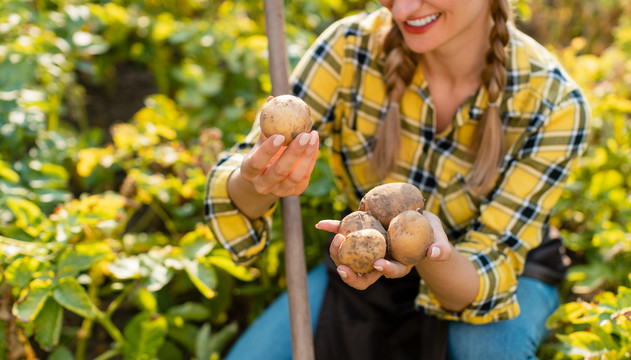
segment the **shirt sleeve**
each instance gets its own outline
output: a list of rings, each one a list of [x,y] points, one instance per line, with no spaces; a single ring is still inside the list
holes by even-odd
[[[260,130],[257,119],[245,140],[226,152],[208,174],[205,192],[205,219],[211,231],[219,243],[230,252],[234,261],[239,264],[249,264],[266,248],[269,241],[273,213],[278,203],[273,206],[259,219],[251,220],[236,207],[228,195],[227,186],[230,175],[239,167],[247,152],[251,150],[258,138]],[[305,54],[290,77],[293,94],[302,98],[310,106],[315,129],[319,131],[321,138],[329,132],[334,118],[336,91],[342,66],[341,56],[343,52],[343,35],[341,23],[337,22],[324,32]]]
[[[416,304],[431,313],[442,318],[479,324],[514,318],[519,314],[519,307],[515,294],[518,276],[522,273],[527,253],[541,242],[550,211],[560,197],[568,175],[580,156],[585,151],[588,138],[589,109],[579,89],[568,92],[554,107],[550,107],[549,115],[533,117],[532,125],[520,144],[505,161],[497,185],[481,203],[479,217],[473,221],[473,226],[455,246],[458,251],[468,257],[476,267],[479,278],[479,291],[472,304],[458,314],[444,310],[422,280]]]
[[[224,153],[219,161],[211,170],[207,178],[204,209],[206,222],[218,242],[229,251],[235,263],[244,265],[252,262],[256,257],[268,244],[272,215],[276,205],[275,203],[260,219],[252,220],[243,214],[234,204],[228,195],[227,185],[229,177],[240,165],[246,154],[252,147],[256,138],[258,138],[258,126],[255,126],[243,142],[235,146],[230,152]]]

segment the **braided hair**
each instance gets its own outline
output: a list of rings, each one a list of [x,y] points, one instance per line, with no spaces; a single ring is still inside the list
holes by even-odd
[[[504,134],[499,108],[507,77],[504,65],[506,58],[505,48],[510,39],[507,25],[510,18],[510,9],[507,0],[491,0],[490,10],[495,23],[490,32],[490,47],[485,57],[486,65],[482,73],[482,84],[486,87],[488,94],[487,107],[475,132],[473,148],[476,154],[472,169],[472,173],[468,181],[467,186],[472,193],[480,196],[492,185],[499,170],[500,163],[504,155]]]
[[[405,42],[397,25],[393,22],[390,28],[384,37],[383,50],[385,57],[384,72],[389,103],[387,112],[377,134],[373,159],[373,167],[382,179],[393,168],[399,152],[401,127],[400,122],[400,102],[407,87],[411,82],[417,66],[418,55],[411,51]]]

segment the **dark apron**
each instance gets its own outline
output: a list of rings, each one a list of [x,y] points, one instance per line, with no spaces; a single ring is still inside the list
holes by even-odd
[[[329,281],[318,319],[314,341],[316,360],[424,360],[445,359],[447,350],[448,322],[426,314],[421,310],[415,308],[414,301],[418,291],[420,278],[414,269],[405,277],[398,279],[389,279],[382,277],[367,289],[362,291],[350,287],[341,280],[335,265],[329,256],[327,247],[325,254],[326,264]],[[550,239],[547,235],[540,246],[529,253],[523,275],[557,286],[563,278],[568,263],[562,261],[563,255],[560,239]]]

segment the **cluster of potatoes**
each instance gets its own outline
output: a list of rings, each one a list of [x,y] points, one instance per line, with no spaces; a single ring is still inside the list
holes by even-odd
[[[380,185],[370,190],[362,199],[358,210],[344,217],[340,224],[339,232],[346,237],[339,249],[339,259],[342,264],[347,265],[356,273],[363,274],[373,270],[374,261],[381,258],[392,259],[406,265],[414,265],[424,258],[429,247],[433,242],[433,231],[428,220],[422,213],[424,206],[424,199],[419,189],[408,183],[399,182]],[[277,134],[283,135],[287,146],[299,133],[310,132],[312,125],[310,107],[301,98],[291,95],[280,95],[270,100],[262,107],[259,119],[261,132],[268,137]]]
[[[339,232],[346,237],[339,248],[339,259],[340,263],[348,266],[354,271],[359,274],[367,273],[373,270],[374,261],[381,258],[393,259],[405,265],[415,265],[425,257],[428,249],[434,240],[433,230],[428,220],[422,213],[425,201],[419,189],[409,183],[397,182],[378,186],[367,192],[360,202],[359,209],[344,217],[340,224]]]

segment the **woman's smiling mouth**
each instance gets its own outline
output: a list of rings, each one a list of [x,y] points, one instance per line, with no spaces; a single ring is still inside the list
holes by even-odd
[[[418,34],[427,31],[435,22],[440,16],[440,14],[434,14],[420,18],[409,20],[404,21],[404,27],[407,32]]]

